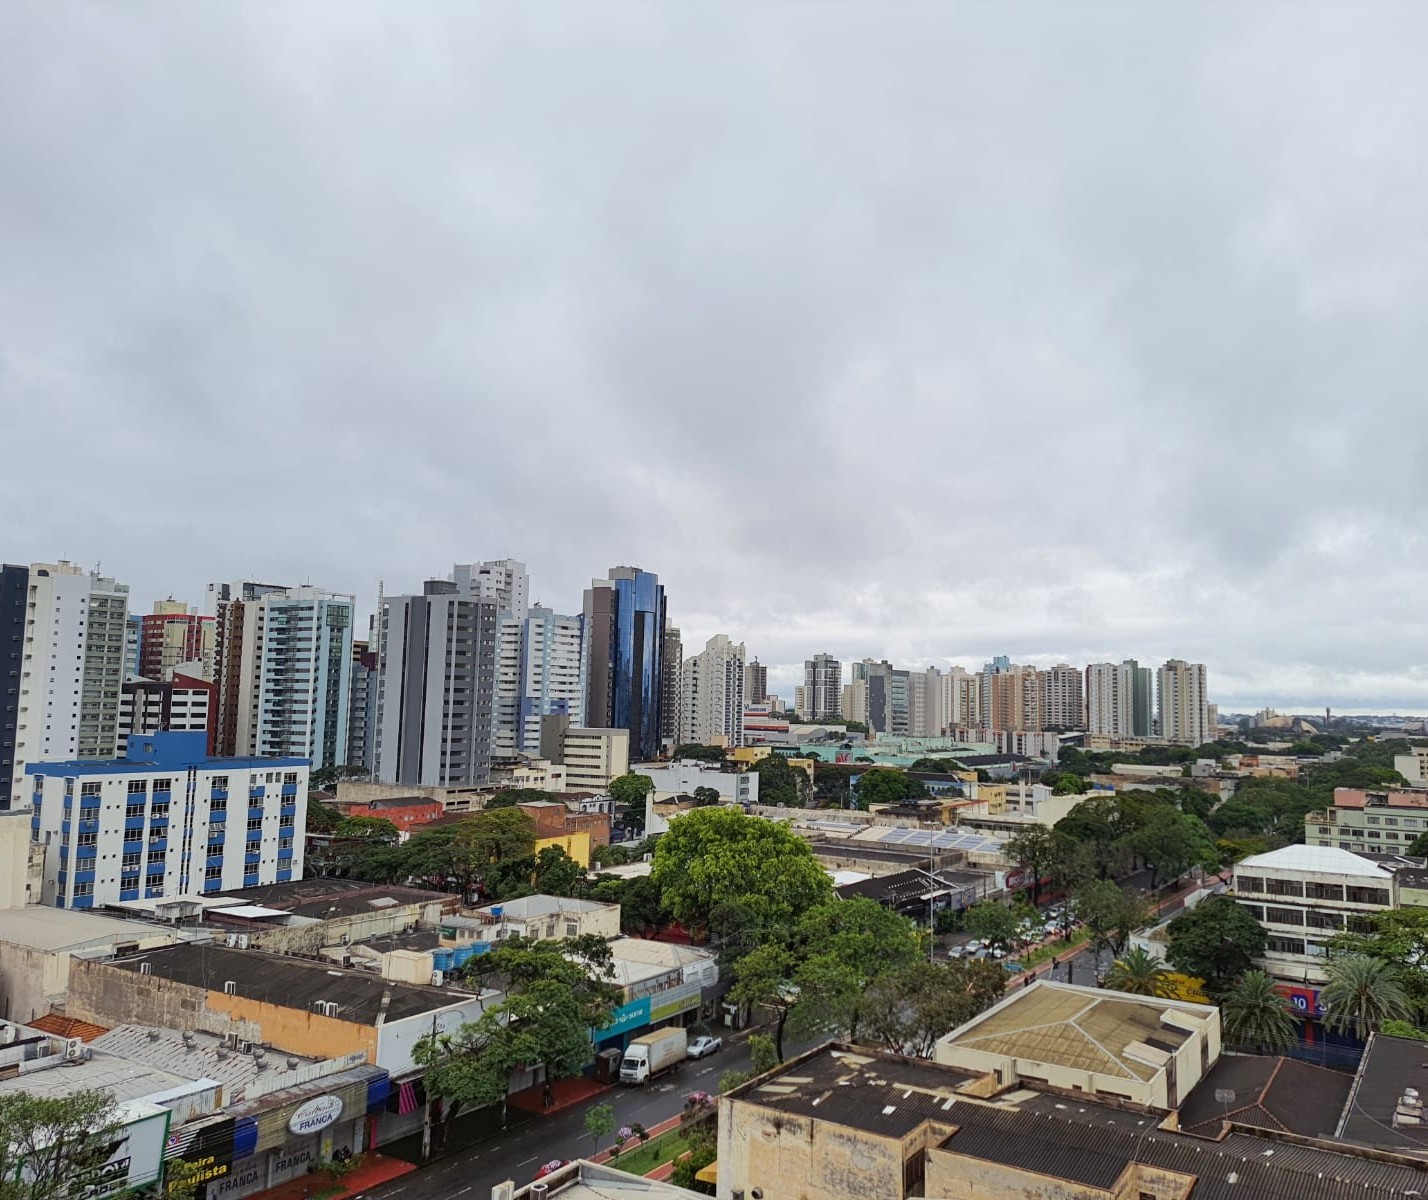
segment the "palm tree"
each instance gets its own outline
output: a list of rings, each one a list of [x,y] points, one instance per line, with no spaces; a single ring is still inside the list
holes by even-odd
[[[1249,970],[1235,983],[1221,1005],[1222,1028],[1226,1041],[1258,1050],[1275,1051],[1286,1049],[1297,1040],[1295,1024],[1288,1011],[1283,997],[1276,991],[1274,981],[1261,970]]]
[[[1169,972],[1161,959],[1138,947],[1134,947],[1114,962],[1107,974],[1104,986],[1110,989],[1136,995],[1163,998],[1170,997],[1174,991]]]
[[[1394,967],[1385,961],[1361,955],[1347,955],[1331,960],[1328,966],[1329,980],[1321,991],[1320,1000],[1325,1009],[1324,1022],[1328,1028],[1339,1032],[1352,1031],[1362,1040],[1388,1020],[1411,1020],[1412,1007]]]

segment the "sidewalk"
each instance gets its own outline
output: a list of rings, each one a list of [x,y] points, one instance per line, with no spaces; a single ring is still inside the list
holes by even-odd
[[[551,1084],[552,1104],[545,1104],[545,1084],[540,1084],[511,1094],[508,1103],[511,1108],[539,1115],[549,1115],[581,1103],[595,1096],[611,1090],[613,1085],[600,1083],[588,1077],[581,1077],[557,1080]]]
[[[321,1172],[303,1175],[269,1189],[254,1194],[249,1200],[346,1200],[377,1186],[414,1171],[418,1168],[411,1163],[392,1158],[375,1151],[363,1153],[361,1166],[340,1180],[335,1180]]]

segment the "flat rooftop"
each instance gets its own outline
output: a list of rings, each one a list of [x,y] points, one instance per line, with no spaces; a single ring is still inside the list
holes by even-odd
[[[978,1074],[916,1060],[879,1054],[844,1045],[831,1044],[793,1060],[735,1090],[735,1098],[779,1111],[853,1127],[888,1136],[901,1137],[931,1119],[951,1124],[948,1110],[955,1100],[957,1087],[979,1078]]]
[[[523,897],[496,904],[484,906],[472,911],[494,917],[498,909],[502,917],[524,920],[533,917],[552,916],[567,912],[576,913],[587,913],[617,908],[617,905],[590,900],[545,895],[541,894]]]
[[[0,942],[51,952],[84,948],[116,942],[124,942],[162,934],[175,935],[172,927],[140,920],[75,909],[61,909],[44,905],[30,905],[26,907],[6,910],[0,918]]]
[[[250,905],[279,910],[292,915],[326,919],[393,906],[431,902],[448,903],[454,899],[450,894],[420,889],[355,880],[331,878],[313,878],[251,887],[224,892],[221,897],[228,907]]]
[[[1174,1013],[1174,1019],[1194,1026],[1211,1017],[1216,1010],[1201,1005],[1126,995],[1042,980],[1028,989],[1017,990],[979,1017],[939,1039],[938,1046],[957,1047],[1116,1077],[1148,1082],[1164,1069],[1164,1061],[1186,1041],[1191,1033],[1162,1020],[1163,1014]]]
[[[391,1021],[438,1010],[471,998],[476,993],[386,981],[367,972],[335,968],[323,962],[205,943],[174,945],[140,953],[108,964],[114,968],[138,973],[141,962],[148,964],[151,975],[220,993],[232,981],[235,995],[306,1011],[319,1000],[338,1004],[337,1019],[371,1025],[382,1008],[383,995],[390,995],[385,1018]]]
[[[1421,1096],[1428,1092],[1428,1044],[1414,1040],[1391,1037],[1376,1032],[1371,1037],[1355,1078],[1336,1132],[1339,1137],[1373,1147],[1420,1155],[1428,1154],[1428,1126],[1395,1126],[1393,1118],[1399,1101],[1409,1087],[1418,1090]]]
[[[222,1038],[199,1032],[191,1033],[192,1046],[186,1043],[182,1031],[125,1024],[106,1032],[89,1043],[95,1050],[187,1079],[212,1079],[233,1088],[246,1086],[261,1077],[266,1080],[278,1079],[321,1060],[268,1050],[260,1059],[227,1046]]]

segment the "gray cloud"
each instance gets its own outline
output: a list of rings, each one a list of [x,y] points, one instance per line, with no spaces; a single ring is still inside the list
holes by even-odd
[[[1000,651],[1031,662],[1180,655],[1208,661],[1219,701],[1428,708],[1428,670],[1415,601],[1427,581],[1422,534],[1428,203],[1420,129],[1428,91],[1418,60],[1428,15],[1413,6],[877,5],[93,5],[20,2],[0,11],[0,522],[9,561],[69,555],[127,578],[140,602],[245,573],[356,591],[408,587],[457,558],[523,556],[542,601],[569,609],[586,579],[621,561],[660,571],[688,643],[722,630],[744,639],[788,690],[793,666],[814,651],[975,664]]]

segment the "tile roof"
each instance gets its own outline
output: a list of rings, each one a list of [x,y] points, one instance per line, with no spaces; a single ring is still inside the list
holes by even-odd
[[[88,1044],[109,1031],[105,1027],[50,1012],[27,1023],[31,1027],[61,1037],[68,1038],[77,1037]]]
[[[207,1078],[235,1087],[250,1084],[259,1077],[276,1078],[319,1060],[273,1052],[264,1057],[262,1068],[254,1056],[229,1049],[222,1038],[202,1033],[191,1033],[193,1045],[190,1050],[179,1030],[125,1024],[116,1027],[94,1041],[94,1047],[136,1063],[188,1078]]]
[[[1179,1124],[1181,1131],[1218,1139],[1225,1121],[1318,1138],[1333,1138],[1354,1076],[1288,1058],[1247,1055],[1225,1055],[1191,1092],[1179,1109]],[[1232,1091],[1236,1097],[1228,1102],[1215,1099],[1216,1092]]]

